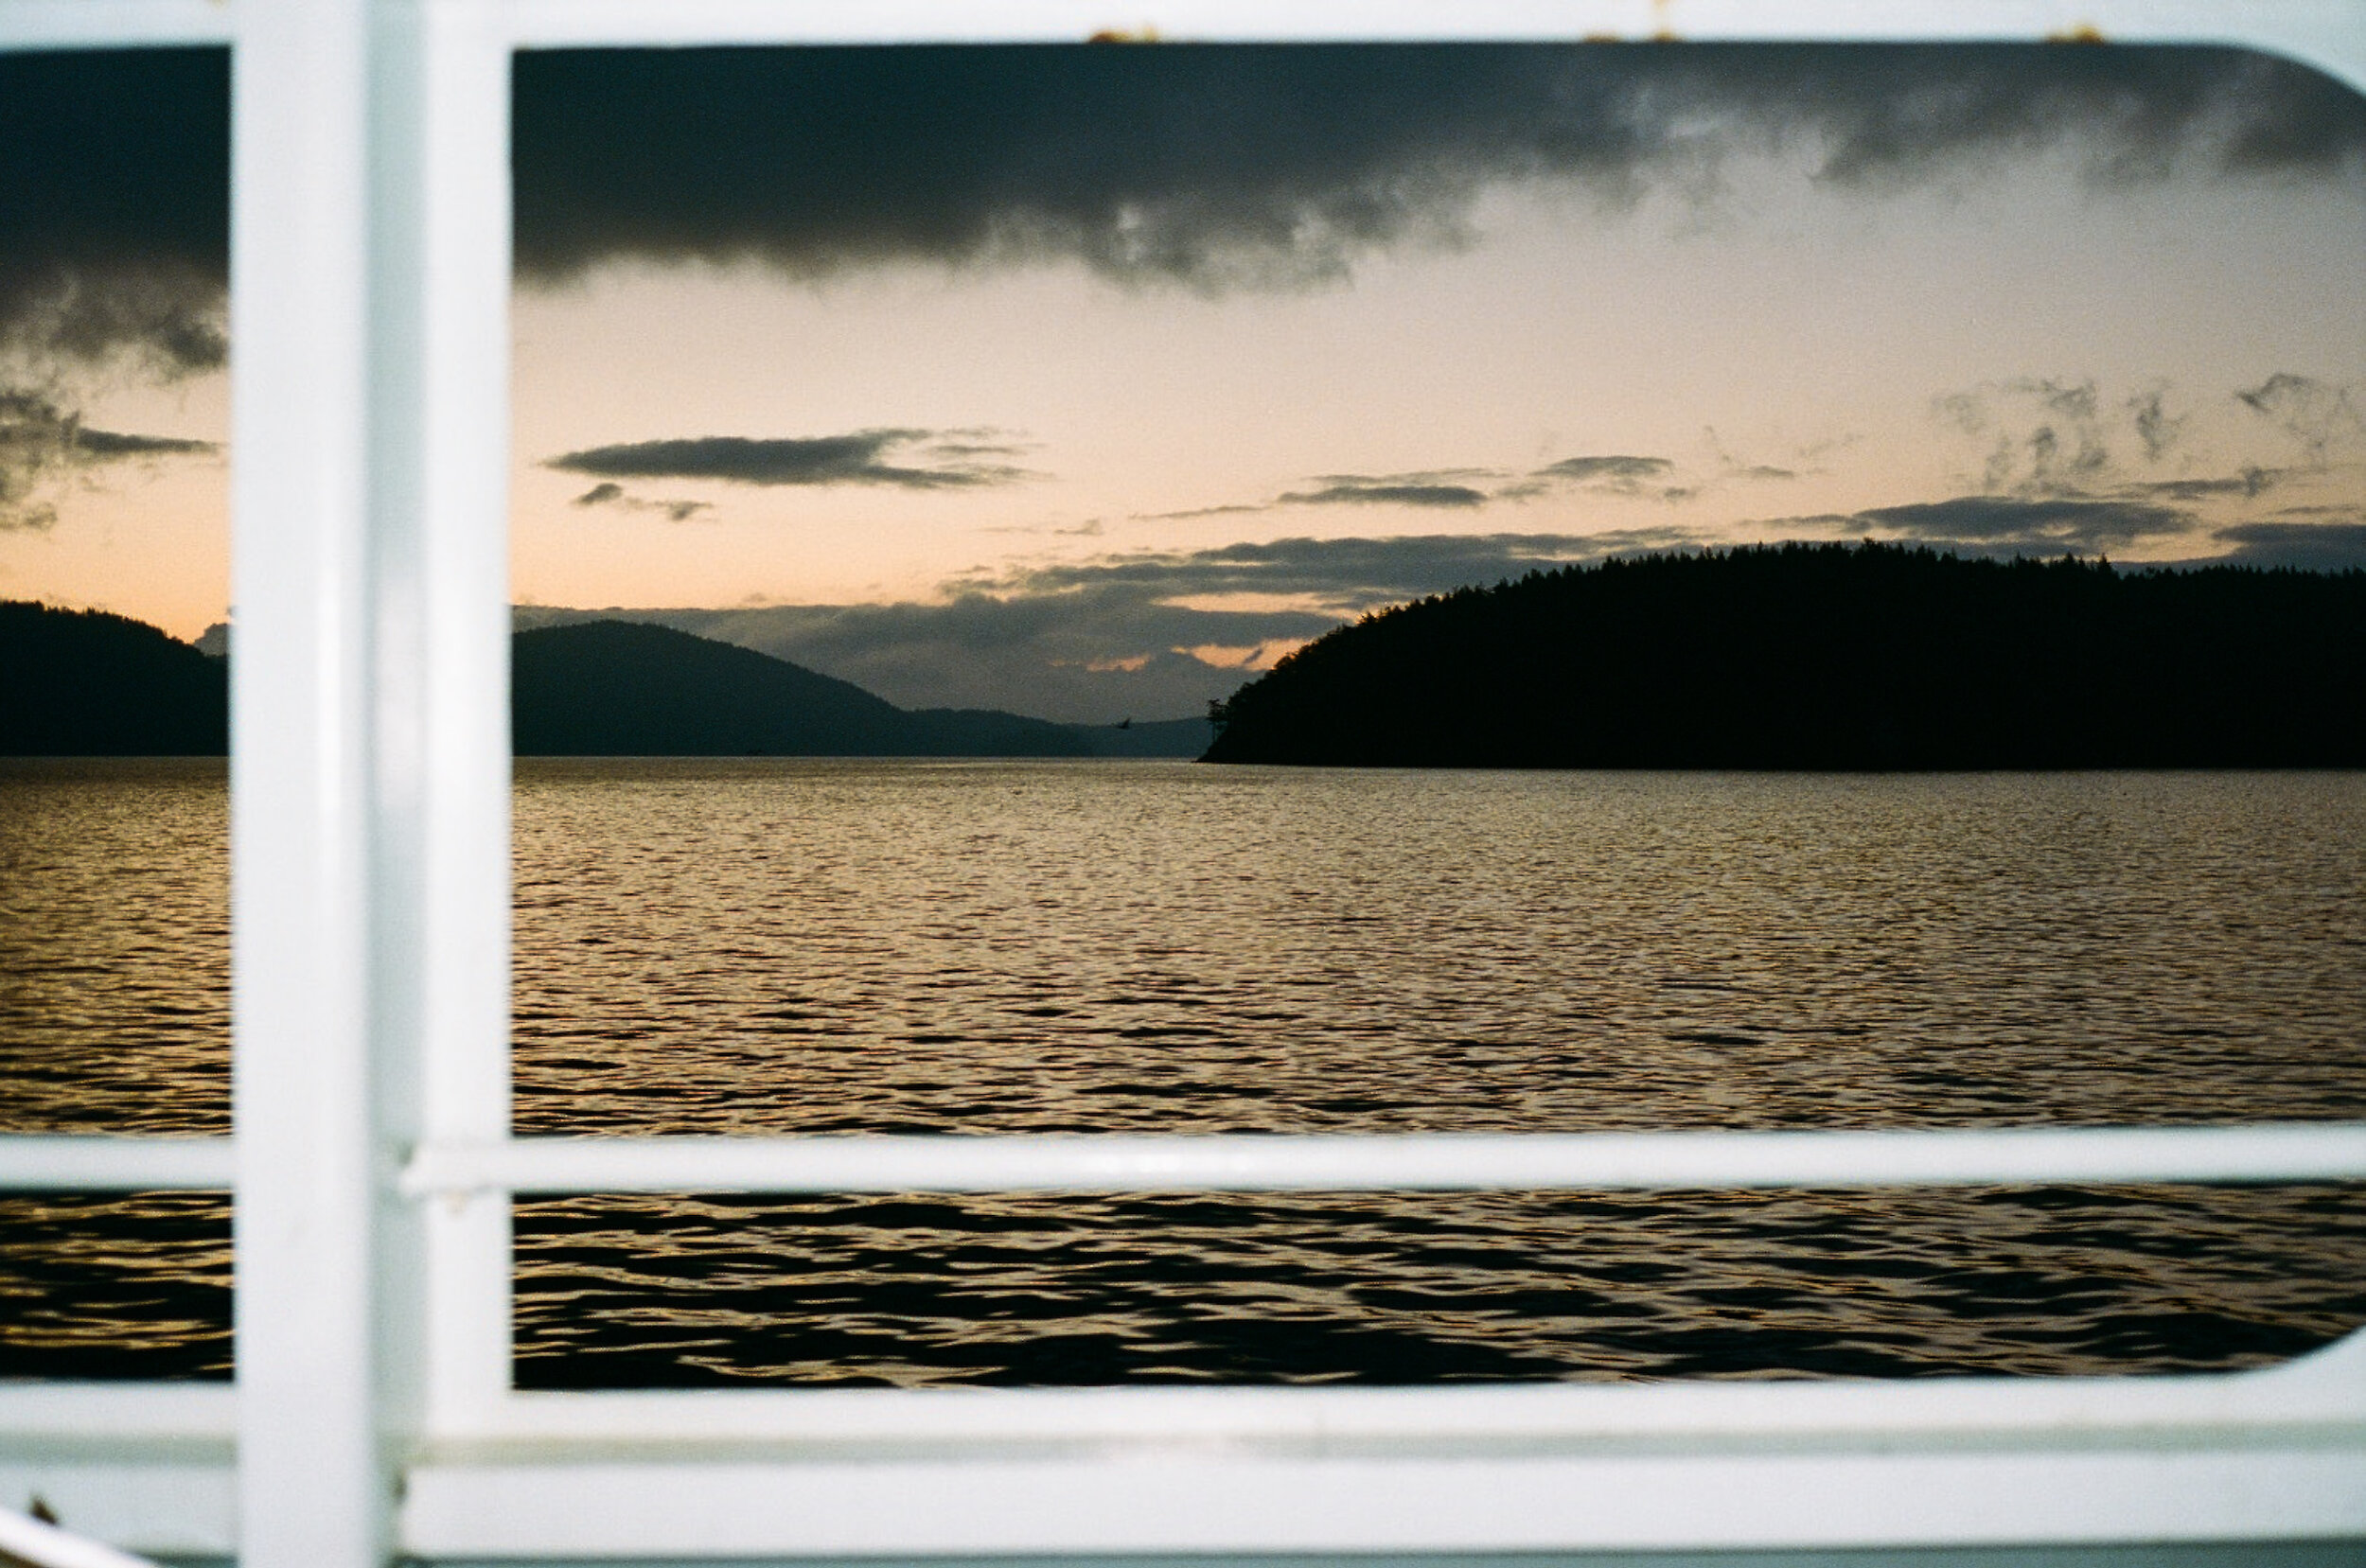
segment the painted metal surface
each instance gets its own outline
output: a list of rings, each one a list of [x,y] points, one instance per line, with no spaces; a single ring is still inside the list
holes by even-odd
[[[233,1139],[209,1137],[114,1137],[88,1136],[0,1136],[0,1191],[116,1191],[229,1189],[235,1183],[236,1156]]]
[[[418,1150],[398,1181],[405,1193],[646,1191],[1127,1191],[1590,1189],[1604,1189],[1993,1184],[2037,1182],[2263,1182],[2366,1179],[2366,1122],[2187,1128],[2031,1128],[1880,1132],[1788,1132],[1530,1135],[1214,1136],[1158,1137],[1108,1136],[786,1137],[530,1138]]]
[[[1097,0],[980,6],[925,0],[0,0],[0,47],[235,42],[235,571],[241,652],[234,688],[235,1155],[216,1142],[0,1141],[0,1188],[237,1187],[240,1388],[43,1386],[0,1388],[0,1503],[35,1489],[90,1534],[166,1555],[237,1555],[250,1568],[367,1568],[393,1556],[575,1559],[1358,1551],[1469,1553],[2366,1538],[2366,1339],[2266,1372],[2217,1378],[1598,1388],[1094,1390],[1044,1393],[509,1395],[507,1189],[1637,1185],[2330,1177],[2366,1174],[2359,1127],[1941,1135],[1706,1135],[1680,1139],[1101,1140],[1089,1150],[1035,1139],[506,1143],[506,58],[515,45],[1078,37],[1112,25],[1200,39],[1369,37],[2004,38],[2075,34],[2258,44],[2366,84],[2366,5],[2347,0],[2252,4],[1606,3],[1168,4],[1112,12]]]

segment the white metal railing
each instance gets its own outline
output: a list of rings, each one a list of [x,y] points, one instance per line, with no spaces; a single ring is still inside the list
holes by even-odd
[[[2290,1180],[2366,1177],[2366,1126],[1405,1138],[510,1140],[507,1035],[507,59],[514,48],[559,44],[1078,38],[1115,23],[1205,39],[1390,37],[2029,38],[2090,24],[2117,38],[2250,41],[2366,83],[2366,7],[2357,0],[1928,4],[1923,0],[1176,1],[1114,14],[1094,0],[0,0],[0,47],[233,44],[235,418],[234,1090],[238,1140],[0,1139],[0,1188],[236,1188],[238,1386],[26,1384],[0,1388],[0,1506],[38,1490],[79,1531],[162,1555],[236,1555],[251,1568],[366,1568],[398,1555],[445,1559],[799,1559],[831,1556],[1536,1551],[2366,1538],[2366,1336],[2264,1372],[2204,1377],[1704,1385],[529,1394],[508,1389],[510,1193],[590,1189],[993,1189],[1706,1186],[2057,1180]]]
[[[1471,1135],[709,1138],[531,1138],[421,1149],[398,1179],[404,1193],[657,1191],[875,1192],[931,1191],[1175,1191],[1550,1189],[1642,1189],[2081,1182],[2267,1182],[2366,1179],[2366,1125],[2328,1123],[2243,1127],[2004,1129],[1543,1135]]]
[[[2246,1183],[2366,1180],[2366,1123],[2322,1122],[2185,1127],[2030,1127],[1878,1131],[1670,1132],[1539,1135],[1118,1136],[689,1137],[531,1137],[427,1146],[415,1152],[396,1182],[404,1196],[670,1191],[844,1192],[1642,1189],[2036,1183]],[[226,1137],[0,1136],[0,1190],[82,1191],[227,1189],[233,1183],[235,1143]]]

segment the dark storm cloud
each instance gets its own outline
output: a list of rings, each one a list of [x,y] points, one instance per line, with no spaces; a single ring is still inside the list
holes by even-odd
[[[2181,509],[2141,501],[2067,497],[1970,496],[1937,502],[1882,507],[1820,520],[1847,533],[1873,533],[1990,553],[2003,549],[2024,551],[2102,551],[2125,547],[2138,540],[2189,533],[2196,527],[2193,515]]]
[[[527,279],[559,281],[609,257],[761,262],[802,277],[905,258],[948,263],[1074,257],[1108,278],[1210,289],[1301,286],[1339,275],[1362,254],[1406,239],[1455,240],[1479,188],[1504,180],[1573,182],[1617,204],[1670,176],[1694,185],[1726,150],[1800,148],[1827,185],[1869,189],[1905,185],[1999,157],[2068,148],[2098,180],[2340,173],[2366,156],[2366,104],[2322,76],[2266,57],[2207,48],[1704,46],[1670,47],[1411,45],[564,50],[521,52],[514,65],[517,258]]]
[[[1409,238],[1456,237],[1480,186],[1506,179],[1575,181],[1617,203],[1671,175],[1693,183],[1722,150],[1799,145],[1826,183],[1866,189],[1905,185],[2001,155],[2067,147],[2102,180],[2341,174],[2366,150],[2366,105],[2306,68],[2234,51],[2177,48],[1410,45],[1153,48],[968,47],[525,50],[515,58],[516,242],[522,275],[555,281],[607,258],[757,260],[805,277],[902,257],[946,262],[1074,256],[1109,277],[1215,287],[1298,286],[1337,274],[1360,254]],[[221,48],[23,52],[0,57],[0,351],[87,365],[127,358],[164,379],[222,365],[228,244],[229,53]]]
[[[930,447],[918,455],[935,462],[929,467],[885,461],[887,455],[932,442],[939,433],[925,430],[879,429],[832,436],[787,438],[713,436],[625,443],[574,451],[546,460],[544,467],[609,479],[692,479],[762,485],[881,484],[914,489],[944,489],[1009,484],[1034,476],[1006,464],[980,462],[967,455],[979,449],[962,444]]]
[[[165,379],[222,365],[227,355],[223,308],[228,257],[229,61],[221,48],[0,53],[0,353],[52,368],[127,361],[145,375]]]

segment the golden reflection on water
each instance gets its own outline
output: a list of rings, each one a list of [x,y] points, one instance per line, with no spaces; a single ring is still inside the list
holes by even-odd
[[[1145,764],[524,761],[518,802],[519,1126],[622,1133],[1496,1130],[2281,1119],[2366,1113],[2366,781],[2355,775],[1823,776],[1326,772]],[[1424,1194],[1127,1198],[574,1198],[521,1204],[520,1380],[537,1385],[768,1380],[901,1384],[2105,1371],[2250,1365],[2293,1353],[2366,1318],[2366,1225],[2340,1189],[2251,1190],[2067,1189],[1861,1194]]]
[[[227,768],[224,759],[0,759],[0,1132],[217,1133],[228,1132],[229,959]]]
[[[2286,1119],[2366,1115],[2366,775],[1879,776],[1330,773],[1147,764],[526,760],[518,766],[517,1119],[525,1132],[1492,1130]],[[2366,1320],[2366,1217],[2350,1189],[2059,1188],[1873,1193],[1247,1195],[1166,1198],[558,1198],[520,1204],[520,1381],[539,1385],[765,1381],[889,1383],[1429,1380],[2155,1370],[2276,1360]],[[0,764],[0,1126],[9,1131],[221,1131],[226,1120],[225,798],[220,763]],[[218,1375],[226,1367],[226,1214],[217,1197],[62,1197],[0,1201],[0,1375]]]
[[[838,1131],[1400,1131],[2231,1120],[2366,1115],[2366,775],[1902,776],[1351,772],[1141,764],[522,761],[517,809],[517,1052],[520,1128],[645,1133]]]

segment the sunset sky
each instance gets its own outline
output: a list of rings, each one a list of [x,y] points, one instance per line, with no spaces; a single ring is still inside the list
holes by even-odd
[[[2250,55],[2061,46],[1970,51],[1568,47],[1157,47],[603,52],[521,56],[518,70],[513,597],[529,607],[639,608],[845,677],[907,705],[981,705],[1082,721],[1186,714],[1340,618],[1409,596],[1614,552],[1797,538],[1924,540],[1963,552],[2366,566],[2366,104],[2317,77]],[[0,119],[0,595],[112,608],[191,636],[225,612],[226,388],[206,136],[160,137],[159,117],[220,114],[201,56],[161,84],[117,69],[148,141],[93,119],[62,134],[58,67],[8,63]]]

